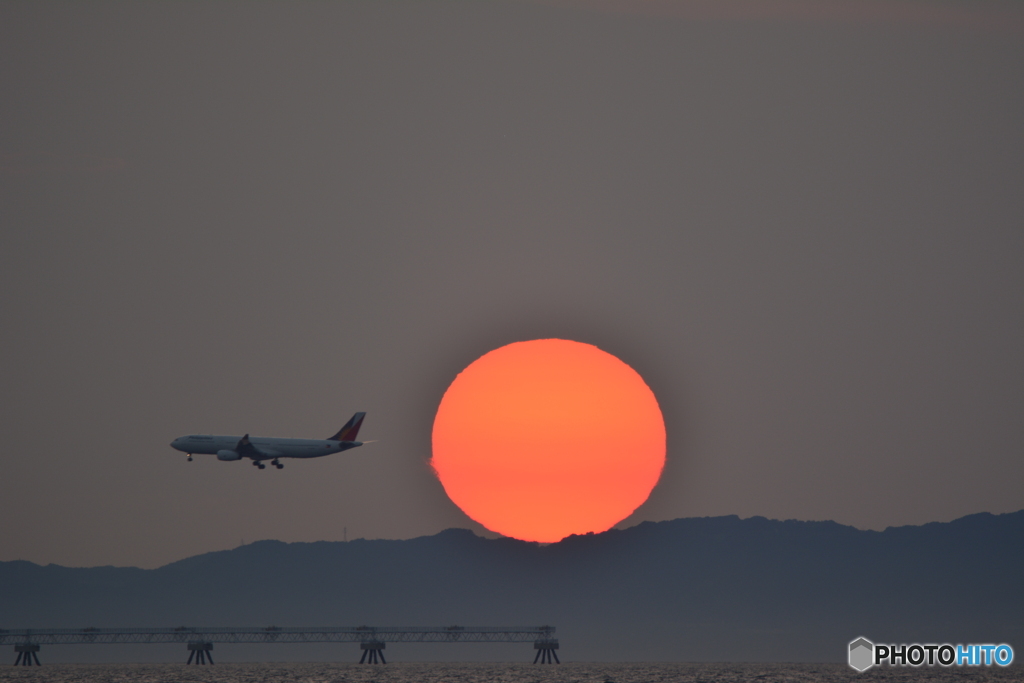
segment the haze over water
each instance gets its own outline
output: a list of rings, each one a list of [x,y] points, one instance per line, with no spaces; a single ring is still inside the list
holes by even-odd
[[[873,668],[859,675],[845,664],[826,663],[569,663],[558,665],[536,665],[524,663],[395,663],[382,666],[347,663],[233,663],[191,667],[175,662],[171,664],[62,664],[28,668],[6,668],[2,677],[5,681],[45,681],[49,683],[116,683],[123,681],[146,683],[182,682],[221,683],[499,683],[509,682],[550,683],[645,683],[668,682],[693,683],[709,681],[724,683],[755,681],[827,682],[852,680],[865,681],[1021,681],[1021,667],[929,667]]]

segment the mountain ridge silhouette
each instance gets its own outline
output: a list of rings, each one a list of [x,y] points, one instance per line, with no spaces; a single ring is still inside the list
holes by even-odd
[[[128,567],[72,568],[19,561],[0,562],[0,628],[172,626],[358,626],[488,626],[555,625],[564,660],[843,661],[846,643],[861,635],[877,642],[1021,643],[1024,629],[1019,618],[1024,608],[1024,511],[1000,514],[979,513],[948,522],[866,531],[828,521],[814,522],[731,516],[677,519],[576,536],[545,545],[505,538],[487,539],[460,528],[408,540],[290,543],[268,540],[190,557],[151,570]],[[466,659],[502,657],[505,648],[437,645],[435,650],[412,649],[429,658]],[[390,661],[405,645],[392,645]]]

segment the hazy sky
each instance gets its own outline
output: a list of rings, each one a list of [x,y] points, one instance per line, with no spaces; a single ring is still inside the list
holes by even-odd
[[[482,531],[449,502],[429,468],[430,428],[437,403],[457,372],[483,353],[511,341],[556,336],[594,344],[633,365],[659,397],[668,427],[669,463],[649,502],[623,523],[724,514],[835,521],[875,529],[1024,508],[1024,13],[1017,5],[941,1],[517,2],[60,3],[0,3],[0,218],[3,468],[0,472],[0,560],[148,566],[264,538],[300,541],[414,537],[456,526]],[[369,412],[360,437],[379,441],[342,455],[265,470],[200,456],[191,464],[167,443],[187,433],[328,437],[357,409]],[[630,428],[608,415],[608,437],[629,448]]]

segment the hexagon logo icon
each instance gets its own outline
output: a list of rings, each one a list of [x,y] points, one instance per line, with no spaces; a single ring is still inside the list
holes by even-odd
[[[860,637],[849,643],[848,664],[860,673],[873,666],[873,658],[874,644],[863,637]]]

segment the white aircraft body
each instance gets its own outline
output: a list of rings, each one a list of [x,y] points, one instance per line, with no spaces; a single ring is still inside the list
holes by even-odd
[[[215,454],[220,461],[236,461],[248,457],[258,469],[266,469],[263,460],[270,460],[272,465],[279,469],[283,468],[279,458],[311,458],[320,457],[343,451],[363,445],[363,443],[355,440],[366,412],[357,412],[339,432],[328,439],[307,439],[241,436],[193,435],[179,437],[170,443],[171,447],[188,455],[188,460],[192,462],[193,454]]]

